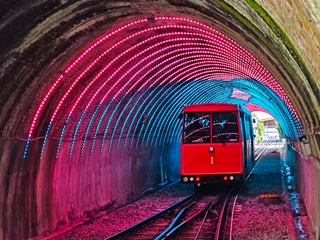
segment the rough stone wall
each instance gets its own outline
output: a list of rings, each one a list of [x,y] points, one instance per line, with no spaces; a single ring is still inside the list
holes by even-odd
[[[319,90],[320,82],[319,83],[320,75],[320,26],[320,5],[318,1],[307,0],[296,0],[292,1],[282,0],[281,1],[275,0],[265,1],[257,0],[257,3],[261,5],[281,26],[288,35],[291,41],[294,42],[295,46],[303,58],[302,61],[305,62],[312,73],[315,77],[314,79],[308,79],[308,76],[300,76],[303,83],[296,86],[297,98],[302,95],[303,99],[311,98],[311,100],[313,107],[305,111],[305,115],[314,114],[318,116],[320,115],[320,104],[319,100],[320,94]],[[304,125],[306,132],[311,135],[309,140],[315,143],[316,139],[315,134],[320,136],[319,119],[315,121]],[[304,96],[301,89],[305,87],[307,92],[315,92],[315,95]],[[320,152],[319,148],[313,148],[312,150],[315,156],[320,156]],[[308,82],[310,80],[314,82],[314,86],[317,86],[318,89],[314,89]]]
[[[302,0],[288,1],[284,0],[278,1],[275,0],[265,1],[258,0],[257,2],[277,21],[288,34],[303,57],[310,69],[316,77],[318,82],[315,84],[319,86],[320,70],[320,33],[319,29],[320,17],[320,5],[318,1],[306,0]],[[296,152],[295,158],[297,185],[298,183],[298,190],[302,196],[309,216],[313,224],[316,231],[316,240],[320,237],[320,169],[319,160],[302,154],[310,154],[303,149],[302,144],[295,144],[300,153]],[[309,129],[306,129],[307,132],[313,134],[310,140],[312,146],[316,146],[317,139],[319,139],[320,130],[318,126],[311,123]],[[313,111],[319,116],[320,110],[320,104],[317,99],[313,99],[314,106],[308,110]],[[313,154],[319,156],[320,148],[313,149]],[[306,82],[305,84],[309,92],[313,91]]]
[[[311,157],[304,156],[295,151],[295,175],[297,187],[297,190],[301,195],[309,217],[316,233],[316,239],[320,239],[320,166],[319,162],[315,159]]]
[[[319,22],[320,18],[319,3],[315,3],[318,1],[304,0],[296,0],[292,1],[282,0],[273,0],[267,1],[257,0],[258,3],[275,19],[276,19],[290,36],[298,49],[302,54],[304,56],[304,60],[309,64],[311,69],[316,76],[320,76],[319,58],[320,52],[320,41]],[[320,111],[320,109],[316,110]]]

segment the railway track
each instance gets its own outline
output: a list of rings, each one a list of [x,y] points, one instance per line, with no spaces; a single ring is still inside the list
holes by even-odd
[[[140,239],[185,239],[220,239],[219,236],[225,230],[220,230],[226,225],[223,225],[228,200],[234,187],[226,186],[222,189],[215,189],[212,191],[206,191],[194,194],[157,214],[125,230],[105,239]]]
[[[105,239],[105,240],[126,239],[153,239],[156,237],[168,227],[170,220],[174,218],[178,212],[192,203],[196,200],[199,194],[195,193],[190,195],[178,202],[148,218],[116,234]]]
[[[228,214],[225,223],[226,225],[224,234],[222,238],[220,239],[225,239],[232,240],[233,222],[234,216],[235,218],[235,213],[239,210],[241,210],[241,206],[237,206],[237,199],[241,190],[241,189],[249,178],[258,164],[262,156],[270,146],[276,142],[275,140],[268,140],[264,145],[263,147],[257,148],[255,150],[255,164],[253,168],[248,175],[242,184],[237,190],[236,194],[234,195],[230,201],[228,209]]]
[[[235,210],[237,210],[236,201],[242,185],[237,184],[235,185],[223,185],[223,188],[210,193],[201,191],[193,194],[162,211],[104,240],[115,239],[137,239],[141,240],[146,239],[205,239],[232,239],[232,224]],[[265,148],[261,148],[255,152],[255,160],[257,161],[272,142],[270,142]]]
[[[219,236],[220,229],[222,226],[221,222],[223,218],[223,214],[226,200],[226,192],[224,192],[213,196],[203,195],[188,211],[179,221],[179,216],[177,216],[167,229],[154,239],[160,240],[158,239],[212,239],[215,235]]]
[[[275,140],[268,140],[261,146],[255,146],[255,161],[257,161],[261,156],[268,148],[270,146],[276,142]]]

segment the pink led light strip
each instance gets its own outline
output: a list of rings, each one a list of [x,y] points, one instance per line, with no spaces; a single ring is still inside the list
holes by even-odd
[[[97,78],[101,76],[102,72],[104,72],[105,69],[106,71],[106,68],[104,68],[103,71],[99,73],[91,83],[86,87],[85,91],[82,92],[80,96],[77,100],[75,105],[73,106],[71,111],[70,112],[70,116],[80,100],[84,95],[84,94]],[[98,91],[94,94],[94,96],[89,102],[86,108],[88,109],[91,103],[100,90],[106,85],[104,84],[104,85],[100,87]],[[178,38],[179,41],[184,40],[197,40],[199,39],[191,38]],[[115,98],[121,91],[131,80],[126,82],[128,83],[120,89],[120,91],[113,97]],[[173,41],[174,40],[167,40],[162,43]],[[208,45],[208,50],[210,50],[210,45],[206,44],[207,47]],[[122,54],[122,55],[126,53],[133,48],[130,48],[129,50]],[[122,78],[117,81],[120,82],[124,76]],[[108,93],[114,88],[112,87]],[[150,49],[151,48],[144,50],[146,51]],[[100,102],[102,103],[104,100],[104,99]],[[166,49],[162,49],[161,51],[165,50]],[[109,78],[109,80],[105,82],[106,83],[110,80]],[[140,53],[140,54],[141,55],[143,52]],[[111,65],[109,63],[109,65],[107,67]],[[133,88],[135,85],[132,86],[132,87]],[[132,57],[135,58],[136,56]],[[153,55],[149,56],[152,57],[152,56]],[[125,66],[125,65],[126,64],[122,65]],[[116,70],[115,74],[117,72]],[[162,44],[161,42],[160,44]],[[159,45],[158,43],[157,45]],[[184,43],[183,45],[185,45]],[[189,45],[191,45],[190,43]],[[199,49],[201,49],[200,47]],[[119,57],[121,57],[120,55]]]
[[[56,116],[58,111],[61,107],[63,103],[72,90],[79,81],[91,67],[95,64],[104,56],[109,52],[110,52],[110,49],[106,51],[95,60],[86,68],[84,72],[80,74],[78,78],[73,82],[71,86],[60,101],[54,112],[54,113],[51,118],[51,122],[53,122]],[[186,26],[167,25],[166,26],[152,27],[154,28],[144,30],[134,34],[128,37],[111,47],[111,49],[113,49],[117,46],[118,46],[125,41],[132,38],[133,37],[141,34],[144,33],[155,30],[180,27],[191,28]],[[110,62],[108,66],[104,68],[104,71],[113,63],[122,56],[133,49],[141,45],[150,40],[147,40],[127,50],[126,51],[111,62]],[[98,79],[100,75],[95,78],[93,82],[90,83],[87,87],[85,91],[81,93],[79,101],[84,95],[84,92],[87,91],[94,81]],[[75,107],[73,107],[70,113],[71,115],[75,108]],[[169,34],[164,34],[165,37]],[[207,35],[201,35],[204,37]],[[81,59],[82,58],[78,58],[77,60]],[[153,39],[152,37],[151,40]]]
[[[66,98],[67,94],[68,96],[71,90],[76,84],[79,81],[75,81],[64,96],[58,105],[58,106],[55,111],[51,119],[51,121],[53,121],[56,115],[58,110],[59,110],[62,105],[62,103]],[[158,29],[163,29],[168,28],[175,27],[177,26],[168,25],[166,26],[162,26],[154,28],[151,30]],[[193,27],[186,26],[182,26],[182,27],[190,29],[199,31],[200,30]],[[225,39],[221,39],[221,41],[220,43],[226,42],[227,41]],[[82,92],[80,99],[84,94],[84,92]],[[71,113],[73,112],[74,108],[72,108]],[[90,84],[87,89],[91,86]],[[228,43],[224,44],[226,45]],[[232,51],[231,51],[232,53],[234,52]],[[80,75],[83,76],[83,74]],[[90,104],[91,103],[87,104],[90,105]],[[145,31],[140,31],[143,32]],[[227,49],[229,50],[228,47]],[[179,27],[181,27],[180,25]]]
[[[215,33],[223,38],[227,38],[229,42],[230,42],[238,47],[238,49],[245,51],[245,55],[250,57],[255,60],[255,63],[259,65],[261,69],[265,70],[264,66],[258,61],[256,59],[251,53],[243,49],[239,44],[223,35],[219,32],[212,28],[204,24],[191,19],[187,19],[182,17],[155,17],[155,20],[159,20],[159,21],[163,20],[178,21],[184,21],[189,22],[193,24],[195,24],[210,30],[211,31],[215,32]],[[270,88],[276,90],[276,91],[289,107],[291,111],[293,111],[296,116],[297,117],[298,117],[295,110],[294,109],[285,92],[280,85],[271,75],[267,70],[266,72],[269,77],[267,78],[270,79],[271,83],[273,83],[271,87],[269,84],[267,84]],[[274,86],[275,84],[276,88],[277,89],[274,89],[273,84]]]
[[[137,24],[143,23],[147,21],[147,19],[141,19],[128,24],[110,33],[103,37],[92,45],[81,54],[63,73],[67,73],[72,70],[73,67],[82,59],[95,48],[99,45],[105,41],[110,37],[121,31],[125,30],[127,28]],[[29,142],[33,134],[34,128],[36,124],[40,114],[45,104],[52,93],[63,78],[63,74],[61,74],[49,90],[39,106],[39,107],[34,117],[29,131],[28,138],[28,142]]]

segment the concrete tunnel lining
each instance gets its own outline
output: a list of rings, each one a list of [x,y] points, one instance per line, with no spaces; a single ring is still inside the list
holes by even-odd
[[[38,5],[26,5],[26,14],[18,13],[1,27],[1,32],[14,24],[19,17],[26,17],[38,12],[39,16],[10,43],[5,42],[6,48],[0,58],[4,70],[1,75],[3,90],[0,102],[3,110],[0,114],[2,138],[2,160],[3,172],[1,182],[7,199],[3,196],[0,201],[4,209],[2,235],[14,236],[14,221],[18,219],[24,226],[19,226],[19,231],[26,236],[46,235],[53,230],[77,221],[83,217],[86,211],[102,208],[116,199],[120,202],[137,195],[146,187],[145,178],[148,185],[175,176],[174,169],[178,169],[176,157],[179,139],[179,121],[168,121],[162,117],[166,112],[172,120],[179,112],[183,103],[226,101],[262,105],[268,98],[261,97],[259,86],[247,85],[246,79],[259,84],[259,68],[249,72],[234,67],[236,55],[220,57],[220,62],[213,64],[211,59],[219,57],[213,50],[211,54],[198,53],[199,61],[187,52],[192,48],[186,46],[184,55],[178,55],[179,49],[175,52],[177,65],[169,62],[170,50],[158,57],[168,56],[167,67],[162,70],[160,65],[152,70],[147,63],[131,75],[150,77],[156,71],[173,70],[169,78],[164,72],[162,78],[175,79],[156,86],[141,88],[142,92],[136,91],[129,95],[114,94],[117,98],[108,100],[103,107],[97,107],[100,101],[94,98],[87,109],[88,101],[85,97],[75,104],[79,107],[72,109],[73,96],[65,100],[69,105],[56,108],[80,70],[84,71],[87,61],[76,63],[73,72],[67,67],[97,39],[129,23],[141,20],[141,13],[146,17],[148,26],[155,24],[153,16],[180,16],[181,26],[189,26],[183,19],[197,22],[215,28],[247,49],[262,64],[263,72],[275,79],[273,85],[266,79],[263,94],[275,96],[277,109],[270,105],[268,110],[283,124],[287,137],[295,140],[306,132],[308,139],[317,123],[316,111],[305,113],[314,101],[314,97],[304,99],[295,97],[300,89],[304,89],[302,96],[313,95],[304,88],[306,83],[291,74],[296,71],[299,78],[306,72],[300,69],[301,63],[294,62],[293,53],[275,39],[268,26],[264,26],[264,32],[257,34],[256,29],[250,29],[246,23],[239,21],[239,16],[233,15],[217,3],[196,4],[190,1],[185,4],[179,1],[168,1],[128,3],[120,2],[101,3],[93,8],[90,1],[83,3],[67,1],[50,4],[44,1]],[[87,72],[73,91],[78,95],[100,69],[98,65]],[[249,102],[237,97],[230,99],[234,88],[243,92],[249,87]],[[191,43],[200,45],[204,43],[215,45],[200,38],[193,40],[189,37],[185,44]],[[163,171],[155,176],[146,174],[136,178],[138,173],[147,169],[155,174],[159,168]],[[312,151],[316,156],[320,140],[311,139]],[[51,96],[45,97],[59,77],[69,80],[53,87]],[[119,38],[113,38],[107,47],[127,37],[125,30]],[[105,50],[94,48],[98,52],[88,57],[89,63]],[[103,58],[107,60],[122,54],[121,48],[112,54]],[[106,186],[112,189],[122,188],[126,196],[107,190]],[[136,176],[135,187],[125,185],[129,178]],[[93,193],[98,190],[103,193],[98,197],[88,197],[85,193]],[[266,34],[271,37],[269,45],[259,40]],[[228,78],[228,82],[216,84],[209,80]],[[26,160],[22,158],[28,136],[30,147],[25,154]],[[278,49],[284,58],[279,60],[275,53]],[[24,203],[25,209],[16,207],[19,201]],[[144,29],[135,29],[130,25],[130,33]],[[42,109],[36,119],[37,111],[43,102]],[[184,78],[190,81],[181,83],[178,78]],[[256,14],[254,24],[261,23]],[[10,84],[5,84],[4,79],[12,79]],[[122,85],[117,90],[133,87]],[[99,123],[105,127],[94,130]],[[169,37],[163,45],[169,47]],[[177,60],[188,57],[185,63]],[[184,30],[180,33],[185,35],[189,32]],[[32,203],[33,195],[38,199]],[[148,164],[143,158],[151,159]],[[216,93],[223,90],[223,96]],[[64,179],[70,185],[65,187]],[[70,111],[74,114],[68,119]],[[176,21],[166,19],[168,23]],[[104,163],[98,159],[107,159]],[[20,192],[18,186],[25,190]],[[105,116],[99,119],[96,115]],[[128,127],[122,127],[125,122]],[[116,155],[119,161],[114,161]],[[120,60],[116,65],[121,66]],[[44,139],[49,142],[43,144]],[[145,99],[149,101],[142,104]],[[90,176],[86,175],[88,169]]]

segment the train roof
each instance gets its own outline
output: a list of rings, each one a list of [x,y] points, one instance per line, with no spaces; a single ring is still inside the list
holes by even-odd
[[[211,111],[209,112],[216,111],[242,111],[250,115],[251,115],[250,111],[248,110],[243,106],[238,104],[220,103],[202,103],[204,104],[199,104],[185,105],[183,109],[184,112],[198,112]]]

